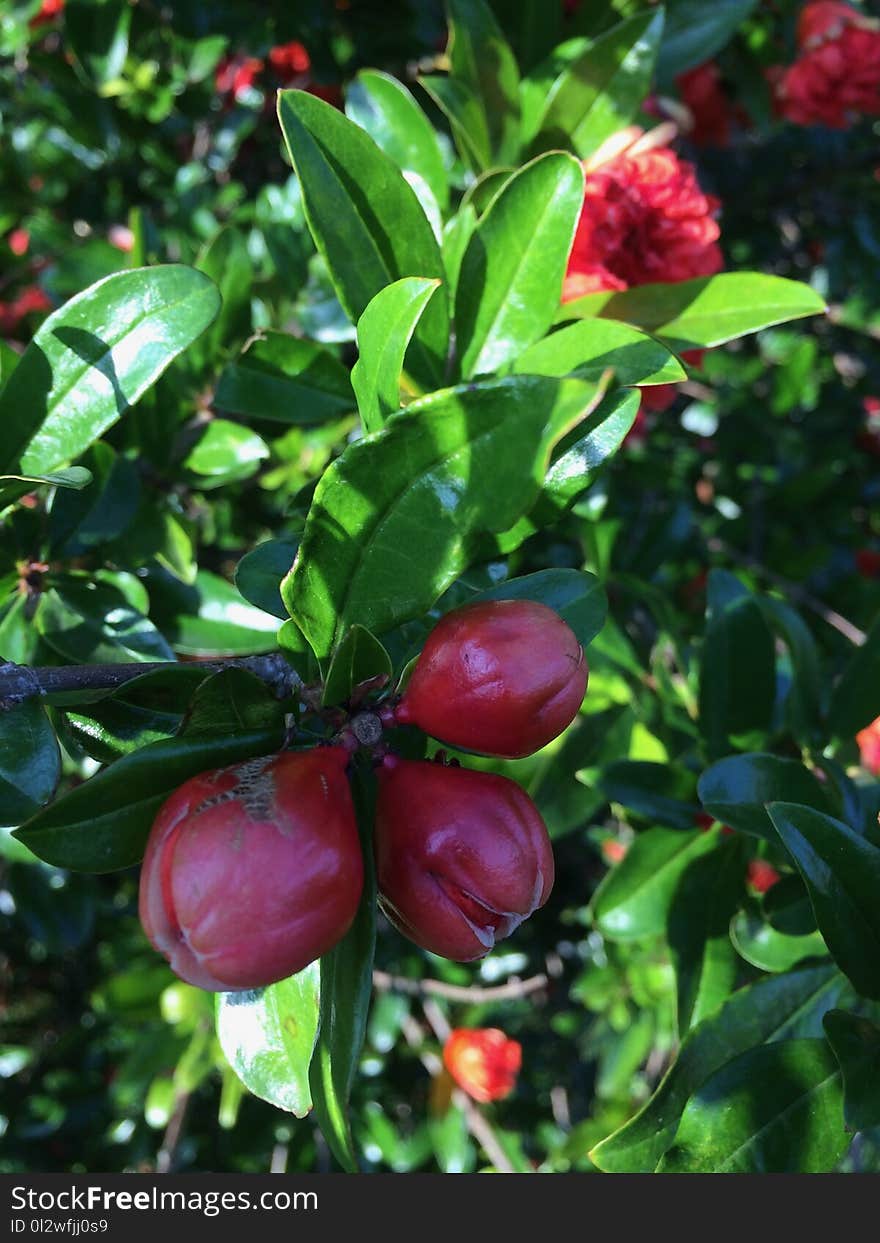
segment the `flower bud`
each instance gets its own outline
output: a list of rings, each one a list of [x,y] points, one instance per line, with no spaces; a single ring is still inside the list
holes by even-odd
[[[549,607],[529,600],[499,600],[471,604],[444,615],[430,635],[417,662],[396,717],[401,724],[413,724],[446,743],[485,754],[514,758],[532,754],[561,733],[577,715],[587,686],[588,669],[582,647],[570,627]]]
[[[320,747],[306,752],[286,752],[203,773],[189,780],[166,801],[155,820],[148,842],[140,880],[140,917],[148,938],[181,978],[201,988],[215,991],[259,988],[292,975],[333,947],[347,931],[357,911],[363,884],[363,864],[354,809],[345,770],[349,757],[343,748]]]
[[[409,761],[387,756],[379,773],[376,815],[375,844],[380,902],[388,918],[403,934],[425,949],[452,960],[469,961],[481,958],[547,901],[554,879],[553,854],[547,830],[533,802],[515,782],[501,776],[423,761]]]
[[[444,1065],[458,1086],[478,1102],[486,1103],[509,1096],[515,1085],[522,1061],[522,1051],[519,1043],[508,1038],[499,1028],[480,1029],[455,1029],[450,1033],[443,1050]]]

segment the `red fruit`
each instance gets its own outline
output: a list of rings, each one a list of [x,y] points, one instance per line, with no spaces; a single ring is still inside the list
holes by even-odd
[[[747,869],[747,884],[757,893],[764,894],[781,880],[780,873],[769,863],[760,859],[749,861]]]
[[[514,758],[532,754],[561,733],[576,716],[587,687],[588,669],[583,650],[571,629],[550,607],[527,600],[501,600],[478,603],[457,609],[443,617],[427,639],[397,713],[398,722],[413,724],[445,743],[486,754]]]
[[[456,1029],[451,1032],[444,1046],[443,1055],[444,1064],[457,1085],[479,1102],[486,1103],[507,1097],[513,1089],[522,1063],[522,1051],[519,1043],[506,1037],[502,1030],[493,1028],[480,1029]]]
[[[290,976],[329,950],[347,931],[355,915],[363,886],[363,865],[354,810],[345,770],[349,757],[344,749],[326,747],[254,759],[193,777],[164,803],[152,828],[141,873],[139,914],[148,938],[182,979],[211,991],[254,989]]]
[[[515,782],[501,776],[423,761],[408,761],[387,757],[379,774],[375,842],[380,903],[388,918],[406,936],[426,950],[460,962],[481,958],[547,901],[554,879],[553,854],[546,827],[531,800]]]

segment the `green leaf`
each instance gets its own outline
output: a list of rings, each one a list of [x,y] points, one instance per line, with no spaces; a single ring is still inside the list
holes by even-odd
[[[61,774],[61,759],[57,740],[44,708],[37,699],[29,699],[11,707],[0,709],[0,823],[6,826],[19,824],[32,814],[52,796]]]
[[[46,643],[67,661],[72,663],[147,662],[175,659],[173,651],[155,625],[126,599],[120,588],[112,583],[59,575],[52,579],[57,585],[42,594],[35,624]]]
[[[77,871],[106,872],[130,866],[140,860],[151,827],[164,801],[188,779],[204,771],[280,750],[284,735],[284,717],[280,705],[258,679],[240,669],[229,669],[207,678],[195,694],[188,721],[174,739],[152,743],[120,759],[31,818],[14,835],[47,863]]]
[[[362,70],[346,89],[345,111],[348,117],[366,131],[381,149],[405,172],[415,173],[425,181],[441,208],[448,206],[449,190],[442,152],[434,128],[407,88],[393,76],[374,70]]]
[[[720,1069],[699,1087],[683,1111],[675,1142],[657,1168],[661,1173],[819,1173],[832,1171],[850,1144],[843,1120],[843,1093],[839,1067],[825,1040],[789,1040],[750,1049]]]
[[[238,1077],[254,1095],[302,1119],[312,1107],[309,1079],[309,1068],[317,1034],[319,1017],[320,971],[317,961],[295,975],[261,990],[218,993],[216,1004],[216,1031],[223,1053]]]
[[[365,1037],[371,994],[376,931],[376,887],[373,860],[372,832],[375,780],[372,771],[360,768],[355,771],[353,789],[365,866],[364,891],[354,923],[342,941],[320,960],[320,1029],[310,1070],[310,1083],[317,1121],[335,1157],[346,1170],[355,1171],[357,1166],[348,1112],[349,1098]]]
[[[604,589],[596,576],[588,572],[566,569],[549,569],[509,579],[474,596],[471,602],[498,599],[525,599],[544,604],[558,613],[574,632],[582,646],[586,648],[603,627],[607,613],[607,600]]]
[[[769,804],[768,811],[781,839],[793,858],[806,884],[819,929],[834,959],[863,996],[880,1000],[880,850],[842,822],[810,808],[787,802]]]
[[[817,644],[809,628],[793,609],[770,597],[760,597],[758,602],[770,626],[779,636],[787,647],[791,664],[792,676],[785,702],[786,716],[793,734],[798,740],[811,741],[821,736],[821,718],[824,686],[823,676]],[[808,801],[797,798],[789,801]]]
[[[448,53],[453,76],[471,88],[480,99],[489,134],[491,154],[497,163],[512,162],[517,158],[519,146],[519,73],[515,58],[486,0],[447,0],[450,39]]]
[[[232,345],[239,344],[249,334],[251,322],[250,317],[251,296],[254,279],[254,266],[249,254],[245,235],[235,227],[225,227],[203,248],[194,266],[209,277],[219,290],[222,301],[220,312],[208,331],[201,338],[194,352],[198,360],[209,367],[216,366],[221,360],[221,352]]]
[[[132,458],[119,454],[108,444],[100,440],[87,451],[86,458],[89,467],[90,485],[80,490],[57,493],[52,499],[49,537],[51,550],[63,549],[67,557],[80,556],[94,548],[123,534],[134,520],[141,498],[141,479],[137,464]]]
[[[265,419],[284,424],[319,424],[340,418],[354,410],[355,402],[348,371],[329,350],[313,341],[293,337],[284,332],[266,331],[251,342],[238,360],[226,367],[220,377],[215,396],[215,405],[219,409],[245,417]]]
[[[613,370],[615,383],[619,385],[650,385],[672,383],[687,379],[687,373],[678,360],[665,346],[647,334],[615,321],[595,319],[575,322],[551,333],[521,353],[514,364],[513,372],[557,376],[573,374],[585,379],[599,379],[609,368]]]
[[[440,247],[413,190],[393,162],[365,132],[331,106],[303,91],[280,91],[279,118],[289,152],[300,181],[307,220],[318,250],[324,257],[341,304],[354,324],[372,299],[383,287],[404,276],[444,279]],[[411,362],[414,373],[422,382],[435,383],[442,375],[448,349],[449,327],[446,301],[439,297],[430,303],[418,325]]]
[[[280,583],[292,566],[299,542],[278,539],[264,541],[243,556],[236,566],[235,575],[235,586],[244,598],[257,609],[281,619],[287,619],[287,612],[280,594]]]
[[[710,757],[715,759],[730,749],[730,739],[733,735],[769,729],[775,698],[775,655],[773,637],[756,600],[736,577],[723,570],[711,570],[708,581],[707,629],[702,653],[700,683],[700,728]]]
[[[80,466],[75,466],[41,475],[0,475],[0,481],[15,480],[31,483],[41,484],[75,490],[81,490],[88,486],[92,481],[93,476],[89,470]]]
[[[260,462],[269,457],[270,451],[264,440],[250,429],[225,419],[213,419],[208,423],[182,463],[185,469],[200,477],[199,484],[203,489],[251,477],[259,468]]]
[[[364,432],[369,433],[380,430],[389,415],[400,409],[400,382],[406,352],[422,313],[441,282],[437,280],[408,277],[395,282],[379,292],[370,302],[357,324],[359,358],[351,373],[351,383],[356,395]]]
[[[327,658],[349,625],[356,622],[378,633],[425,611],[469,564],[467,541],[478,532],[509,527],[537,495],[553,443],[580,417],[593,391],[579,380],[560,381],[539,377],[515,377],[440,391],[410,404],[405,411],[390,418],[384,430],[349,446],[323,475],[316,488],[298,557],[281,590],[285,603],[321,661]],[[486,491],[484,479],[493,479],[492,492]]]
[[[353,625],[335,651],[328,672],[324,687],[323,700],[324,705],[336,705],[348,700],[354,688],[364,681],[384,675],[390,679],[393,672],[392,662],[384,646],[365,627]]]
[[[271,651],[275,646],[279,619],[247,603],[236,588],[224,579],[208,571],[200,570],[192,584],[185,584],[167,574],[153,573],[149,579],[152,614],[175,651],[189,655],[250,655]]]
[[[697,792],[705,810],[718,820],[738,831],[745,832],[772,842],[776,842],[776,834],[765,805],[777,801],[795,802],[825,811],[831,810],[821,785],[812,773],[799,761],[761,753],[727,756],[703,772],[698,783]]]
[[[730,923],[730,939],[733,946],[741,957],[760,970],[777,973],[787,971],[808,958],[827,958],[828,951],[821,934],[815,931],[801,935],[790,935],[778,930],[766,922],[753,911],[741,911]]]
[[[624,321],[660,337],[675,350],[713,347],[773,325],[825,312],[824,300],[805,284],[780,277],[750,272],[732,272],[670,284],[643,285],[618,293],[591,294],[564,304],[557,315],[557,322],[597,316]]]
[[[675,77],[684,71],[707,61],[720,51],[742,25],[755,7],[758,0],[714,0],[709,6],[702,0],[665,0],[667,17],[666,28],[658,63],[658,75],[665,87],[671,86]]]
[[[66,44],[80,66],[96,86],[103,88],[113,83],[123,72],[129,48],[129,38],[133,9],[123,0],[70,0],[64,15],[64,36]]]
[[[537,341],[550,328],[559,303],[563,278],[583,198],[583,170],[573,158],[562,153],[550,153],[529,163],[508,181],[478,223],[465,250],[458,281],[455,305],[456,339],[463,377],[493,373],[514,362],[520,351]]]
[[[821,1036],[821,1015],[838,1003],[844,980],[833,967],[823,965],[765,978],[736,991],[716,1012],[691,1029],[682,1041],[677,1058],[646,1105],[621,1128],[600,1143],[589,1155],[596,1165],[606,1172],[651,1172],[675,1138],[680,1119],[689,1099],[714,1072],[744,1051],[758,1044],[799,1036]]]
[[[663,828],[652,828],[639,834],[620,863],[606,875],[593,896],[591,907],[593,919],[600,932],[611,940],[627,941],[659,934],[664,930],[668,911],[684,871],[698,858],[715,850],[719,839],[719,830],[688,832]]]
[[[3,448],[0,467],[28,475],[49,473],[76,457],[132,407],[177,356],[211,324],[220,309],[219,293],[207,276],[178,264],[115,273],[73,298],[43,322],[0,395],[0,421]]]
[[[660,824],[681,829],[693,829],[696,816],[693,775],[675,766],[645,761],[618,760],[604,768],[600,781],[602,790],[608,800],[618,803],[640,815]]]
[[[738,973],[738,965],[729,934],[729,923],[743,892],[744,859],[741,842],[721,841],[718,850],[699,857],[686,867],[675,890],[668,914],[667,935],[676,976],[678,1032],[682,1035],[716,1011],[732,992]]]
[[[829,710],[829,725],[833,736],[845,740],[852,739],[856,733],[871,723],[878,715],[877,687],[880,683],[880,618],[871,628],[864,644],[856,650],[832,692]]]
[[[543,111],[537,118],[537,133],[531,148],[541,150],[556,146],[572,149],[582,158],[589,156],[609,137],[631,122],[638,112],[649,91],[664,22],[664,15],[661,11],[641,13],[617,25],[588,45],[584,51],[569,63],[549,89]]]
[[[831,1010],[823,1018],[825,1033],[840,1066],[844,1088],[844,1116],[847,1129],[851,1131],[863,1130],[880,1126],[880,1029],[868,1019],[839,1010]]]
[[[463,162],[477,174],[492,166],[491,143],[487,119],[479,96],[475,90],[462,81],[451,77],[432,75],[419,78],[419,83],[444,115],[449,123],[455,143]]]

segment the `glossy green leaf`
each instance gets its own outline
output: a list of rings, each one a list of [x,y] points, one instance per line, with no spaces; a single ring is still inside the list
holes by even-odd
[[[839,1010],[831,1010],[823,1018],[825,1033],[840,1066],[844,1088],[844,1116],[847,1129],[854,1131],[877,1127],[880,1123],[880,1028],[869,1019]]]
[[[472,205],[460,206],[456,214],[444,225],[442,241],[442,252],[450,299],[454,300],[462,260],[469,241],[477,222],[477,214]]]
[[[463,81],[455,78],[438,75],[419,77],[420,84],[447,119],[460,155],[465,164],[478,174],[492,165],[490,129],[478,92]]]
[[[376,781],[371,770],[359,768],[355,775],[353,789],[365,866],[364,890],[354,923],[342,941],[320,960],[320,1029],[310,1071],[310,1083],[317,1121],[335,1157],[346,1170],[355,1171],[357,1165],[349,1117],[349,1098],[365,1037],[371,996],[376,929],[376,886],[373,862],[372,828]]]
[[[549,89],[543,111],[537,119],[537,132],[532,149],[546,150],[549,146],[571,148],[582,158],[589,156],[609,137],[631,122],[648,93],[664,23],[663,10],[639,14],[615,26],[588,45],[582,53],[568,64]]]
[[[670,86],[677,75],[710,59],[725,46],[756,6],[757,0],[714,0],[709,6],[701,0],[665,0],[667,18],[665,32],[658,63],[658,74],[665,85]]]
[[[769,804],[768,811],[782,841],[792,856],[806,884],[819,928],[834,959],[862,995],[880,1000],[880,849],[840,821],[810,808],[787,802]]]
[[[70,0],[64,15],[64,34],[66,45],[84,72],[98,88],[105,88],[119,78],[123,71],[128,53],[132,11],[129,5],[122,0]]]
[[[667,937],[676,977],[678,1032],[682,1035],[716,1011],[732,992],[738,975],[738,965],[729,934],[730,920],[743,893],[744,855],[741,842],[724,840],[714,852],[699,857],[685,868],[676,887],[667,917]]]
[[[448,53],[453,77],[471,88],[480,100],[488,129],[492,156],[498,164],[516,159],[519,145],[519,71],[512,51],[496,21],[488,0],[446,0],[450,39]]]
[[[354,390],[364,431],[369,433],[381,430],[388,416],[401,408],[400,385],[406,352],[420,318],[440,284],[438,280],[409,277],[395,282],[378,293],[370,302],[357,324],[359,358],[351,373],[351,383]]]
[[[299,554],[281,592],[288,608],[321,660],[326,659],[349,624],[357,622],[378,633],[425,611],[461,573],[469,562],[467,540],[478,532],[509,527],[537,495],[553,443],[579,419],[593,391],[580,381],[559,381],[538,377],[516,377],[444,390],[412,403],[403,413],[391,417],[383,431],[349,446],[324,474],[315,491]],[[494,484],[489,494],[482,483],[490,474]]]
[[[759,597],[759,605],[769,625],[787,647],[791,664],[792,676],[785,702],[786,716],[793,734],[798,740],[810,741],[821,735],[821,717],[824,694],[824,680],[817,644],[808,626],[793,609],[770,597]],[[810,801],[797,798],[789,801]]]
[[[455,300],[456,341],[462,374],[466,377],[495,372],[511,364],[522,350],[541,338],[551,325],[558,306],[565,269],[583,198],[583,171],[575,159],[562,153],[550,153],[529,163],[508,181],[474,229],[462,259]]]
[[[688,378],[686,371],[668,348],[647,334],[619,322],[596,319],[576,322],[553,332],[518,355],[513,372],[558,376],[573,374],[585,379],[598,379],[609,369],[613,370],[614,382],[619,385],[650,385],[672,383]]]
[[[52,498],[49,537],[51,550],[63,549],[66,556],[80,556],[94,548],[123,534],[135,518],[141,499],[141,479],[137,464],[132,458],[118,453],[108,444],[100,440],[87,451],[85,458],[90,478],[89,486],[73,491],[60,491]]]
[[[820,933],[815,931],[802,935],[790,935],[780,931],[762,919],[756,912],[742,911],[732,921],[730,927],[730,939],[737,952],[746,961],[761,970],[771,972],[783,972],[810,958],[824,958],[828,956],[828,950]]]
[[[31,484],[40,484],[75,490],[81,490],[89,485],[92,481],[92,473],[87,469],[80,466],[75,466],[41,475],[0,475],[0,483],[9,480],[19,481]]]
[[[555,839],[586,825],[603,804],[604,798],[592,779],[592,770],[601,766],[603,759],[627,745],[632,723],[625,710],[620,708],[576,717],[566,732],[561,746],[545,756],[529,782],[528,791],[539,810],[551,837]]]
[[[424,179],[442,209],[448,204],[449,192],[443,157],[436,133],[427,117],[411,94],[401,82],[388,74],[374,70],[362,70],[346,89],[345,111],[348,117],[368,133],[382,150],[405,172],[412,172]]]
[[[373,297],[384,287],[401,277],[412,276],[443,280],[443,265],[438,243],[416,195],[390,157],[383,152],[365,132],[330,105],[303,91],[279,92],[279,118],[286,143],[301,185],[306,217],[317,246],[325,260],[341,304],[354,324],[360,317]],[[445,299],[433,298],[417,328],[411,363],[413,373],[428,384],[442,377],[448,347],[449,325]]]
[[[295,975],[260,990],[219,993],[216,1002],[216,1032],[223,1052],[236,1074],[254,1095],[302,1119],[312,1107],[308,1073],[317,1034],[319,1016],[320,972],[318,963],[314,962]]]
[[[749,272],[732,272],[671,284],[644,285],[621,292],[588,295],[565,304],[557,315],[557,322],[596,316],[620,320],[644,329],[661,338],[675,350],[713,347],[773,325],[825,312],[823,299],[807,285],[781,277]]]
[[[873,722],[880,712],[876,690],[880,682],[880,618],[871,628],[864,644],[855,651],[844,670],[843,674],[833,689],[829,710],[829,725],[834,736],[846,740],[851,739],[857,732]]]
[[[278,624],[278,618],[246,602],[235,587],[224,579],[208,571],[200,570],[192,584],[186,584],[168,575],[153,574],[149,581],[152,608],[151,612],[175,651],[189,655],[251,655],[270,651],[275,647]]]
[[[622,861],[608,873],[594,894],[591,904],[592,917],[600,933],[612,940],[626,941],[659,934],[664,930],[668,911],[684,871],[698,858],[715,850],[719,839],[719,829],[690,832],[663,828],[653,828],[638,834]]]
[[[789,1040],[749,1049],[720,1069],[698,1088],[683,1111],[674,1146],[667,1152],[657,1170],[663,1173],[820,1173],[832,1171],[848,1147],[850,1141],[844,1127],[842,1081],[837,1061],[824,1040]]]
[[[243,670],[230,669],[206,679],[195,695],[189,718],[176,738],[147,745],[120,759],[31,818],[15,834],[43,861],[76,871],[105,872],[127,867],[140,860],[152,824],[164,800],[188,779],[203,771],[279,750],[284,738],[284,718],[280,705],[260,681]]]
[[[52,796],[61,774],[61,759],[57,739],[44,708],[37,699],[30,699],[13,706],[0,709],[0,821],[5,826],[21,824]]]
[[[93,663],[174,660],[174,652],[155,625],[140,611],[132,606],[118,586],[110,582],[95,581],[88,577],[58,576],[54,587],[43,593],[37,613],[36,624],[40,634],[55,652],[71,663]]]
[[[246,553],[237,564],[235,572],[235,586],[244,598],[257,609],[281,619],[287,619],[287,612],[280,594],[280,583],[292,566],[299,543],[289,540],[275,539],[265,541]]]
[[[242,355],[221,373],[215,396],[215,404],[218,409],[244,417],[264,419],[283,424],[318,424],[337,419],[353,411],[355,402],[348,371],[330,350],[313,341],[293,337],[284,332],[266,331],[250,343]]]
[[[43,322],[0,395],[0,426],[3,446],[0,468],[15,468],[24,474],[45,474],[65,464],[80,454],[135,403],[171,363],[211,324],[221,306],[218,291],[206,275],[176,264],[119,273],[103,279],[61,307]]]
[[[586,647],[602,629],[607,613],[607,600],[604,589],[596,576],[588,572],[565,569],[549,569],[509,579],[476,595],[471,602],[498,599],[525,599],[544,604],[558,613],[573,630],[582,646]]]
[[[204,430],[183,461],[184,468],[200,477],[199,482],[202,487],[211,487],[250,477],[259,469],[260,463],[269,457],[269,448],[263,439],[250,429],[225,419],[213,419],[205,425]]]
[[[199,686],[210,675],[195,664],[170,664],[165,668],[144,674],[88,703],[83,703],[81,694],[69,693],[65,696],[52,696],[53,700],[71,701],[76,705],[66,711],[64,719],[75,741],[86,753],[102,763],[109,763],[123,755],[154,742],[173,737],[181,727],[190,700]]]
[[[323,701],[325,705],[341,704],[350,697],[352,690],[362,682],[385,675],[389,680],[393,671],[392,663],[383,645],[365,627],[353,625],[334,652],[325,683]]]
[[[730,736],[769,729],[775,698],[775,653],[773,637],[757,602],[735,576],[723,570],[711,570],[708,582],[707,626],[701,664],[699,709],[701,730],[710,758],[717,758],[730,750]]]
[[[239,229],[227,226],[220,230],[201,252],[194,266],[211,279],[220,292],[222,303],[220,311],[210,328],[201,338],[194,352],[196,357],[210,367],[220,364],[223,350],[244,340],[251,328],[250,309],[252,288],[254,283],[254,266],[249,254],[246,237]]]
[[[796,802],[825,811],[831,810],[822,787],[814,775],[799,761],[761,753],[727,756],[705,770],[698,782],[698,795],[706,811],[723,823],[739,831],[775,842],[776,834],[766,809],[767,804],[776,801]]]
[[[692,774],[672,765],[643,761],[618,760],[606,767],[599,783],[608,800],[622,805],[657,824],[688,830],[694,826],[696,813],[694,797],[694,782]]]
[[[721,1007],[691,1030],[682,1041],[678,1055],[648,1103],[631,1119],[589,1153],[596,1166],[607,1172],[652,1172],[675,1138],[679,1122],[688,1100],[714,1072],[751,1047],[796,1036],[820,1036],[822,1015],[838,1003],[845,982],[833,966],[820,965],[765,978],[736,991]]]

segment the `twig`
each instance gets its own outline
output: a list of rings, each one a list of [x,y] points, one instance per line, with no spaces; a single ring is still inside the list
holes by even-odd
[[[158,662],[50,667],[30,667],[0,661],[0,711],[10,708],[30,698],[116,688],[140,676],[174,667],[174,661]],[[209,674],[233,667],[245,669],[266,683],[280,700],[291,695],[301,680],[280,652],[261,656],[197,662],[197,668]]]
[[[173,1171],[178,1147],[183,1134],[183,1128],[190,1097],[190,1092],[180,1092],[175,1099],[173,1111],[166,1128],[156,1159],[156,1174],[167,1174]]]
[[[771,570],[755,559],[734,549],[721,540],[714,537],[708,541],[709,551],[721,553],[729,559],[750,569],[767,580],[789,596],[814,612],[856,646],[862,646],[866,641],[868,635],[847,619],[813,596],[802,587]]]
[[[485,987],[476,985],[462,986],[449,984],[433,979],[416,980],[375,970],[373,974],[373,984],[377,990],[398,992],[411,996],[437,996],[448,1000],[474,1004],[485,1002],[520,999],[540,990],[549,983],[548,975],[542,973],[524,980],[514,979],[502,985]]]

